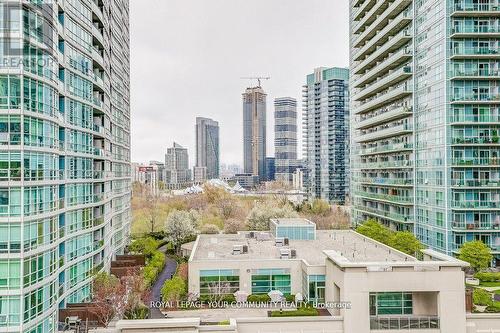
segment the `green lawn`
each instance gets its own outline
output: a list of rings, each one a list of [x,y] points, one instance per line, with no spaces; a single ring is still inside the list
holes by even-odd
[[[494,282],[480,282],[480,287],[500,287],[500,282],[498,281]]]
[[[316,309],[312,307],[301,307],[296,310],[292,311],[284,311],[280,313],[280,311],[279,310],[271,312],[271,317],[285,317],[306,316],[318,316],[320,312]]]

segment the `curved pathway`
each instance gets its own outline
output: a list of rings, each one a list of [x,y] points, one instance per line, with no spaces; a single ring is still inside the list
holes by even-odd
[[[161,299],[161,289],[165,281],[169,279],[175,274],[177,267],[177,262],[173,259],[167,257],[164,269],[162,271],[153,285],[151,291],[151,301],[149,305],[150,314],[149,319],[157,319],[164,318],[164,316],[159,309],[151,306],[151,302],[160,301]]]

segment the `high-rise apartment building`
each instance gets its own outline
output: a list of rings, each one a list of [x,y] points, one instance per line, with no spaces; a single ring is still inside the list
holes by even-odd
[[[280,98],[276,98],[274,103],[275,109],[274,115],[275,117],[275,176],[276,180],[287,184],[291,184],[293,179],[293,174],[297,166],[297,103],[296,99],[289,97],[284,97]]]
[[[352,152],[354,204],[354,218],[357,223],[373,217],[397,229],[414,231],[418,238],[433,249],[448,253],[456,253],[463,243],[472,240],[480,240],[492,248],[498,259],[500,252],[500,180],[499,147],[500,63],[499,59],[500,29],[498,1],[455,0],[391,1],[352,0],[350,4],[351,32],[351,67],[353,148]]]
[[[344,204],[349,183],[349,88],[349,70],[344,68],[318,68],[311,74],[307,76],[307,83],[303,88],[303,106],[304,154],[308,171],[307,190],[313,197],[323,199],[335,203]]]
[[[255,175],[259,176],[259,181],[265,181],[266,177],[265,172],[266,146],[266,103],[267,95],[261,87],[257,87],[247,88],[243,96],[243,142],[244,164],[244,173]]]
[[[197,117],[195,130],[196,136],[196,156],[195,177],[195,181],[201,183],[208,179],[215,179],[219,178],[220,161],[219,158],[220,154],[219,143],[219,126],[218,122],[208,118]]]
[[[276,161],[274,157],[266,157],[265,163],[266,181],[275,181],[275,173],[276,167],[275,163]]]
[[[121,253],[128,240],[130,221],[130,181],[129,32],[129,5],[127,0],[89,1],[74,0],[66,1],[1,1],[0,8],[2,29],[0,79],[0,328],[6,332],[57,332],[58,308],[64,308],[67,304],[89,301],[91,294],[91,281],[97,271],[108,270],[114,254]]]
[[[188,187],[192,185],[191,178],[191,171],[189,168],[189,163],[188,150],[177,143],[174,142],[172,147],[167,148],[167,152],[165,156],[165,173],[166,187],[169,189],[180,189]]]

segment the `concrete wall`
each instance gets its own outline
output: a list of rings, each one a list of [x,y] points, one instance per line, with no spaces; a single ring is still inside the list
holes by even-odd
[[[500,333],[500,314],[467,314],[466,319],[466,333]]]
[[[344,327],[347,332],[368,332],[370,325],[369,302],[369,292],[434,292],[437,298],[432,299],[422,294],[416,298],[417,302],[425,302],[416,306],[417,311],[422,311],[425,304],[432,306],[432,311],[440,317],[441,332],[465,333],[465,308],[464,285],[464,274],[459,267],[447,268],[442,266],[440,270],[426,270],[416,271],[407,267],[401,268],[395,268],[391,271],[385,272],[370,272],[365,268],[346,268],[340,269],[332,260],[327,260],[327,276],[326,295],[327,301],[342,301],[351,302],[353,308],[340,310],[339,314],[344,317]],[[340,300],[335,294],[335,285],[340,288]]]

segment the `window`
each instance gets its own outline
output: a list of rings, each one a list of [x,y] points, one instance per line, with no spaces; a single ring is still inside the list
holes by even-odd
[[[0,290],[7,289],[16,289],[20,287],[20,260],[0,260]]]
[[[370,316],[387,315],[405,315],[413,313],[412,306],[412,294],[407,292],[381,292],[377,293],[370,293]]]
[[[323,275],[311,275],[309,276],[308,277],[308,291],[307,295],[310,302],[324,302],[325,300],[325,276]]]
[[[252,294],[266,294],[273,290],[277,290],[281,291],[285,295],[291,295],[291,279],[289,269],[260,269],[256,270],[252,273]]]
[[[239,270],[200,270],[200,295],[211,295],[232,294],[239,290]]]

